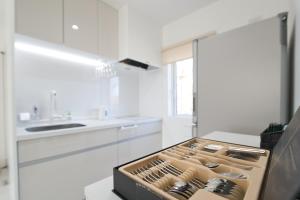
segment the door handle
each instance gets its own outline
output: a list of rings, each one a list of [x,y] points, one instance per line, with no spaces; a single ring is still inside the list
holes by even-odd
[[[190,124],[186,124],[185,127],[193,127],[191,128],[197,127],[197,124],[196,123],[192,123]]]

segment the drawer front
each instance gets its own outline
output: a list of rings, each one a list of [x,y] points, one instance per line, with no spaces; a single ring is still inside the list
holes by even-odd
[[[117,145],[112,145],[83,153],[45,162],[23,167],[19,169],[20,193],[20,200],[82,200],[84,196],[84,187],[112,175],[112,169],[117,163]]]
[[[23,141],[18,142],[18,145],[19,163],[36,160],[53,156],[57,156],[63,154],[70,153],[87,149],[95,147],[112,143],[116,143],[118,140],[117,133],[117,129],[104,129],[106,130],[101,130],[81,133],[50,137]]]
[[[139,136],[144,135],[150,134],[153,133],[162,132],[162,122],[160,121],[156,122],[155,122],[140,124],[138,125],[137,130]]]
[[[118,139],[119,141],[122,140],[133,138],[137,137],[138,133],[137,135],[137,130],[139,126],[140,125],[132,124],[130,125],[123,126],[118,129]]]

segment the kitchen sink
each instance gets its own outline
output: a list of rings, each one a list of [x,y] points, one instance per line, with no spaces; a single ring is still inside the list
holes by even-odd
[[[25,129],[26,131],[31,132],[49,131],[53,130],[66,129],[72,128],[83,127],[87,125],[76,123],[69,123],[71,124],[67,124],[51,125],[35,127],[30,127]]]

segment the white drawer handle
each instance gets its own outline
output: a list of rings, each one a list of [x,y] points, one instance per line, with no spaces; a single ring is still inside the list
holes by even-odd
[[[134,129],[139,127],[136,125],[129,125],[127,126],[123,126],[119,129],[123,130]]]

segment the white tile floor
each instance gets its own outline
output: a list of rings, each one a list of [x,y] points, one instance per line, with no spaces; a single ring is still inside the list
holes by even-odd
[[[9,185],[7,184],[8,176],[8,172],[5,168],[4,170],[0,170],[0,199],[3,200],[9,200]]]

